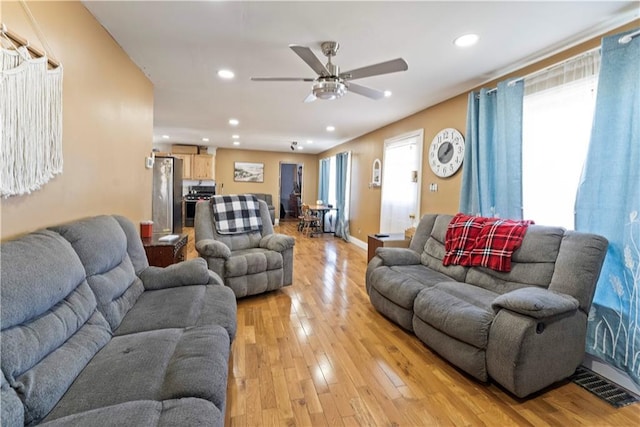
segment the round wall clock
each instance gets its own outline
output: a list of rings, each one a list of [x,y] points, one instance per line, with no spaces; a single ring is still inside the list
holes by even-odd
[[[434,173],[440,177],[448,177],[454,174],[460,167],[463,161],[465,149],[464,138],[456,129],[450,128],[445,128],[437,133],[431,143],[429,151],[429,164]]]

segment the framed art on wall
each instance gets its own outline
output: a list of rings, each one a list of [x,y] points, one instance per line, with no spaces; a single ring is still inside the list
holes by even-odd
[[[234,162],[234,181],[239,182],[264,182],[264,163],[240,162]]]

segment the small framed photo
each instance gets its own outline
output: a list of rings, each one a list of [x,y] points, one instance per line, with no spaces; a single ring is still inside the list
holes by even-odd
[[[240,162],[234,162],[234,181],[239,182],[257,182],[261,183],[264,182],[264,163]]]

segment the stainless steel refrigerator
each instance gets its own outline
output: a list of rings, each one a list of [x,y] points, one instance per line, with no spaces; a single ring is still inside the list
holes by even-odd
[[[153,169],[152,210],[153,230],[154,234],[181,234],[182,228],[182,159],[171,157],[166,157],[156,156]]]

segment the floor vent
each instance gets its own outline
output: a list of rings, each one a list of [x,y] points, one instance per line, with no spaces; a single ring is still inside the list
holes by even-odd
[[[570,380],[597,396],[616,408],[620,408],[639,401],[639,398],[616,384],[586,368],[580,365]]]

